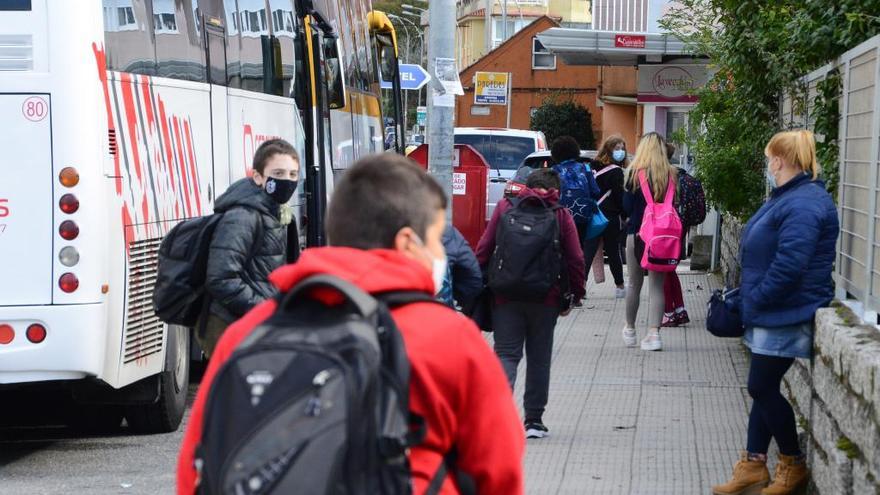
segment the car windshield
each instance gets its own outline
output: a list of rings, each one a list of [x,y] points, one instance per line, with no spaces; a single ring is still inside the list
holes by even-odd
[[[469,144],[482,154],[492,168],[504,170],[516,170],[527,156],[535,151],[535,142],[534,138],[496,135],[459,134],[454,136],[454,144]]]

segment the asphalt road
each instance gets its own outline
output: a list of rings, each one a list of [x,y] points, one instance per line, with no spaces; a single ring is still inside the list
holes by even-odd
[[[174,494],[176,458],[183,433],[183,424],[177,432],[157,435],[131,435],[124,425],[117,434],[110,436],[85,436],[66,426],[66,417],[73,405],[57,392],[21,390],[10,392],[0,392],[0,495],[28,495],[59,494],[72,495],[111,494]],[[197,385],[191,383],[189,403],[193,399]]]

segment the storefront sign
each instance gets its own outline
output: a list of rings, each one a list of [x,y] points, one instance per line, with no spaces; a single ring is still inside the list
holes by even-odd
[[[646,47],[646,36],[642,35],[618,34],[615,37],[615,48],[633,48],[642,49]]]
[[[475,79],[475,94],[474,103],[478,105],[507,105],[508,92],[509,74],[505,72],[476,72]]]
[[[649,103],[680,102],[684,103],[697,101],[694,92],[706,84],[709,74],[705,65],[640,65],[638,76],[638,103]]]

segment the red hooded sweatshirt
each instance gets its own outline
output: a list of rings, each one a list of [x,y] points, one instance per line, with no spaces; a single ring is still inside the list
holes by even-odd
[[[497,358],[470,320],[439,304],[414,303],[393,310],[392,314],[402,334],[411,366],[410,408],[427,421],[427,436],[423,443],[411,449],[410,457],[416,495],[422,494],[441,464],[443,457],[454,445],[459,453],[456,468],[475,480],[479,494],[521,495],[524,491],[522,466],[524,450],[524,432],[507,381]],[[416,262],[394,251],[386,250],[365,251],[347,248],[318,248],[305,251],[297,263],[280,268],[271,274],[270,281],[284,292],[303,279],[318,274],[332,274],[350,282],[371,293],[405,290],[414,290],[434,294],[431,273]],[[196,474],[193,464],[195,450],[200,441],[204,409],[211,383],[216,373],[241,341],[258,325],[273,313],[276,302],[269,300],[259,305],[227,329],[217,345],[200,386],[187,424],[178,463],[177,484],[179,494],[191,494],[195,492]],[[450,495],[459,493],[452,478],[447,477],[440,494]]]
[[[559,208],[557,212],[557,220],[559,224],[560,238],[564,264],[562,268],[567,273],[571,291],[576,301],[582,300],[585,295],[585,260],[574,221],[567,208]],[[496,247],[496,233],[498,224],[503,213],[512,207],[511,202],[505,198],[498,203],[488,224],[477,246],[476,255],[481,267],[487,266]],[[556,189],[538,191],[526,188],[519,192],[518,197],[528,201],[536,201],[540,198],[550,205],[558,204],[559,194]],[[561,289],[558,285],[550,291],[544,302],[547,306],[559,307],[561,293]],[[496,295],[496,301],[500,304],[507,302],[502,298]]]

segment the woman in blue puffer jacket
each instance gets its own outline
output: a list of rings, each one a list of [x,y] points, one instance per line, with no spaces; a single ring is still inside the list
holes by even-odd
[[[817,309],[831,303],[834,290],[832,276],[839,226],[836,206],[818,176],[813,133],[805,130],[778,133],[765,148],[768,181],[772,189],[770,198],[749,221],[744,229],[740,253],[742,268],[741,288],[743,321],[746,328],[745,341],[752,353],[747,389],[754,400],[749,419],[747,450],[735,467],[733,479],[726,484],[713,487],[713,494],[732,495],[768,485],[769,473],[766,467],[767,453],[771,438],[775,438],[780,452],[774,483],[760,492],[767,494],[789,494],[801,488],[808,482],[808,472],[798,443],[794,413],[790,405],[780,391],[781,380],[796,358],[810,358],[813,345],[813,320]]]

